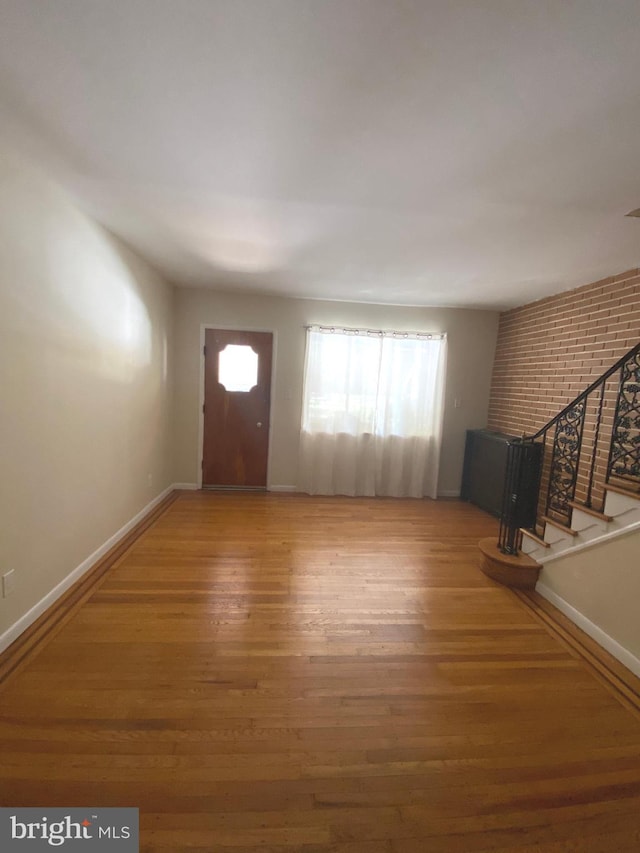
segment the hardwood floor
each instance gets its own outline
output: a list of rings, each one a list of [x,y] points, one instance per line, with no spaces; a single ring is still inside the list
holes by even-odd
[[[187,493],[180,496],[100,581],[97,589],[46,645],[8,680],[0,696],[0,799],[3,806],[139,806],[142,851],[401,853],[535,853],[634,851],[640,850],[640,721],[513,594],[485,577],[478,569],[478,540],[494,533],[497,524],[483,512],[463,503],[225,493]]]

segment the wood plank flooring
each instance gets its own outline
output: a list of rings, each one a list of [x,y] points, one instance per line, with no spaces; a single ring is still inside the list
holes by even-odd
[[[26,665],[8,680],[0,696],[0,803],[18,806],[138,806],[141,819],[141,851],[348,853],[602,853],[640,850],[640,721],[513,595],[479,572],[477,540],[495,532],[495,521],[464,503],[225,493],[183,493],[105,576],[86,603]]]

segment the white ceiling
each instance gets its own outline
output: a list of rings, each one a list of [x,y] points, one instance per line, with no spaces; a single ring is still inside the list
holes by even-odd
[[[64,179],[92,214],[151,260],[176,283],[324,298],[415,305],[512,306],[640,265],[640,221],[623,215],[640,205],[640,2],[634,0],[93,0],[0,0],[0,96],[7,116],[17,117],[65,164]]]

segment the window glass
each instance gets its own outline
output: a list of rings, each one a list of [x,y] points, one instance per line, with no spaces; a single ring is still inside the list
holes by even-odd
[[[232,392],[248,392],[257,384],[258,374],[258,356],[250,346],[244,345],[228,345],[219,353],[218,374],[218,382],[224,386],[225,390]]]

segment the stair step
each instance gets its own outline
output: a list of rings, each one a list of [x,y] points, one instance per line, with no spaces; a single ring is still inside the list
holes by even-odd
[[[636,491],[632,491],[628,489],[615,485],[609,484],[604,485],[605,491],[610,491],[623,496],[636,500],[640,500],[640,492]]]
[[[607,484],[634,492],[640,492],[640,482],[631,480],[612,473],[609,477]]]
[[[496,581],[510,587],[529,589],[534,589],[542,566],[534,560],[526,555],[521,553],[517,555],[507,555],[500,552],[495,537],[490,537],[480,540],[479,547],[481,554],[480,567],[484,574]]]
[[[542,516],[545,523],[573,537],[578,537],[578,532],[551,518],[547,516]]]
[[[570,506],[586,514],[605,522],[613,522],[614,517],[593,509],[575,501],[569,501]]]
[[[524,528],[520,528],[520,532],[525,536],[534,541],[538,546],[546,548],[550,548],[550,544],[532,532]]]

